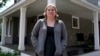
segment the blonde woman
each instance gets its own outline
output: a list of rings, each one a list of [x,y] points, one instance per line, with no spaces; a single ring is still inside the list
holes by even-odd
[[[58,16],[56,7],[53,5],[49,5],[45,8],[44,13],[45,18],[43,19],[39,19],[35,25],[32,31],[31,38],[32,44],[35,49],[35,51],[37,55],[38,56],[62,56],[63,55],[63,51],[64,51],[67,45],[67,31],[65,25],[62,20],[60,20],[57,18]]]

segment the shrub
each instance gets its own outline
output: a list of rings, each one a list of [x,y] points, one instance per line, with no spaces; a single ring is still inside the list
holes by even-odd
[[[19,51],[14,51],[14,53],[8,52],[6,53],[1,51],[3,50],[0,48],[0,56],[19,56]]]

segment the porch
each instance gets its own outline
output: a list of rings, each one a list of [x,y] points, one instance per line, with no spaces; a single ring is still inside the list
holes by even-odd
[[[68,43],[67,41],[68,46],[65,52],[65,54],[70,56],[71,55],[77,55],[87,53],[89,49],[88,49],[87,45],[83,45],[86,47],[80,47],[80,45],[86,44],[86,42],[89,38],[89,34],[91,34],[96,35],[93,38],[93,40],[95,40],[96,45],[91,45],[97,49],[99,49],[99,45],[97,44],[99,44],[98,40],[99,42],[98,33],[99,35],[98,30],[98,23],[97,23],[99,18],[98,17],[99,13],[97,12],[95,12],[86,8],[71,2],[70,0],[66,0],[62,1],[63,0],[57,0],[56,5],[58,9],[58,13],[60,16],[59,18],[63,20],[65,24],[68,31]],[[24,7],[22,7],[10,14],[9,14],[5,17],[4,17],[2,21],[4,22],[4,26],[3,28],[4,32],[2,33],[4,33],[2,41],[3,44],[6,44],[3,46],[6,46],[10,48],[16,49],[16,48],[21,51],[25,53],[26,53],[34,55],[33,52],[34,54],[33,48],[32,48],[30,39],[32,28],[33,28],[35,23],[40,15],[42,14],[47,3],[47,0],[42,0],[42,3],[40,0],[36,0],[36,1]],[[72,28],[72,16],[76,16],[79,17],[80,27],[79,29]],[[78,33],[82,33],[84,36],[84,40],[80,41],[78,41],[76,34]],[[88,52],[94,51],[92,50]],[[93,43],[95,42],[93,41],[92,41]],[[80,12],[81,10],[81,14]],[[87,52],[86,50],[87,48]]]
[[[63,54],[65,55],[63,56],[77,56],[82,55],[88,53],[95,52],[97,51],[91,50],[84,45],[82,46],[71,46],[67,47]],[[25,45],[26,49],[23,51],[19,51],[20,53],[19,52],[20,56],[22,52],[23,53],[30,56],[35,56],[34,48],[33,47],[29,45]],[[18,50],[18,45],[3,45],[3,46],[14,50]]]

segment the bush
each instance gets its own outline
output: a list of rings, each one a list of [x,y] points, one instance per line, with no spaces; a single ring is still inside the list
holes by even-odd
[[[14,51],[14,53],[9,52],[5,53],[1,51],[3,50],[0,48],[0,56],[19,56],[19,52],[18,51]]]

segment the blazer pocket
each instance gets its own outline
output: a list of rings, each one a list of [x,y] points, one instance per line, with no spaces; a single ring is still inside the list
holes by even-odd
[[[44,53],[42,47],[41,49],[41,45],[40,47],[38,42],[36,50],[37,55],[42,55]]]
[[[59,51],[55,51],[55,52],[54,56],[61,56],[63,54]]]

